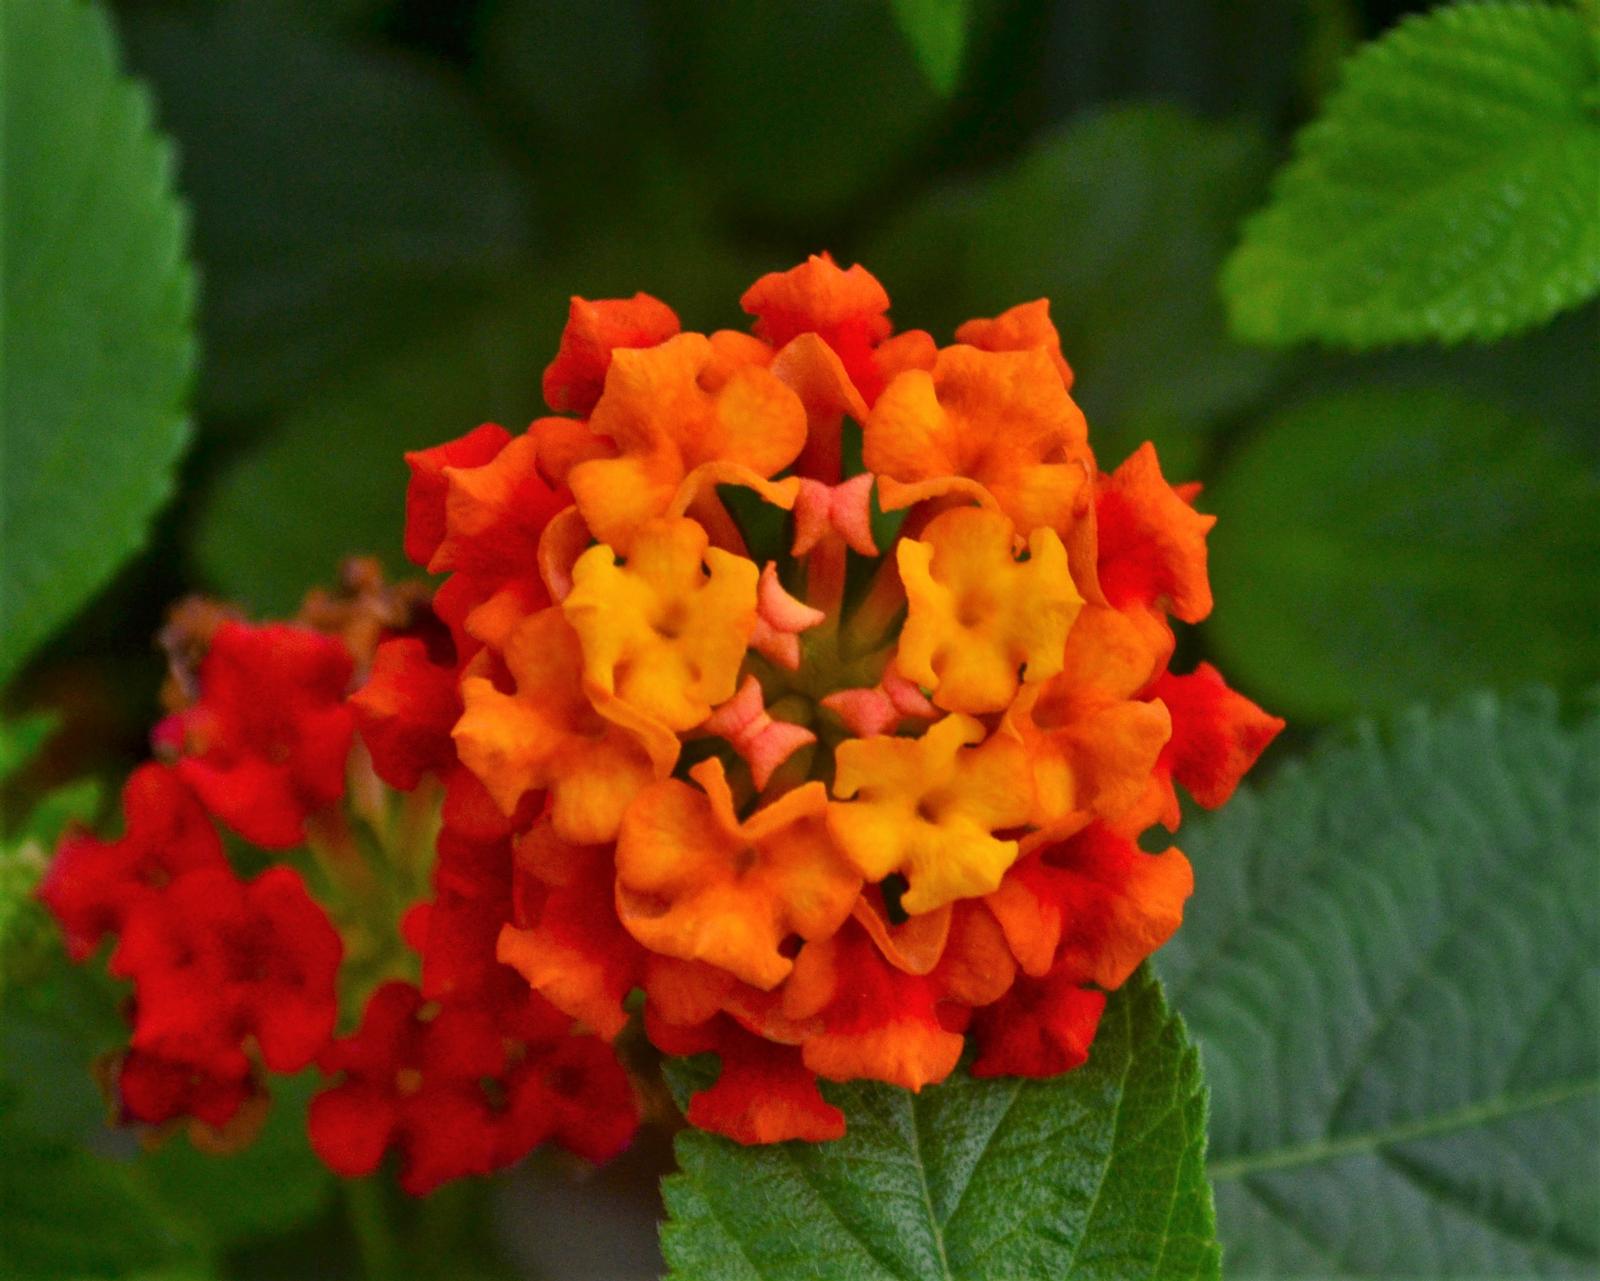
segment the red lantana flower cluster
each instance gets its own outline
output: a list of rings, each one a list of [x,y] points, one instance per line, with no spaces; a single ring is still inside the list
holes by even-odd
[[[64,836],[39,890],[76,960],[85,960],[110,937],[109,971],[131,982],[129,1043],[112,1067],[119,1118],[158,1126],[185,1118],[206,1128],[213,1145],[248,1141],[268,1102],[267,1078],[317,1065],[332,1081],[309,1111],[311,1144],[334,1170],[347,1176],[371,1173],[391,1147],[402,1154],[402,1186],[421,1194],[446,1179],[498,1169],[549,1138],[597,1161],[625,1147],[638,1121],[632,1087],[608,1044],[575,1027],[493,956],[499,927],[510,919],[509,864],[447,828],[440,836],[434,901],[416,904],[403,919],[412,942],[424,944],[433,918],[457,968],[441,980],[425,966],[423,988],[398,976],[374,983],[371,973],[414,969],[390,905],[411,871],[380,856],[434,843],[438,804],[395,806],[354,744],[355,715],[348,699],[379,638],[438,630],[400,591],[386,591],[370,566],[357,562],[343,597],[313,593],[296,624],[249,625],[225,610],[193,603],[181,607],[166,638],[174,660],[168,694],[175,710],[153,733],[158,760],[137,769],[123,790],[124,835],[109,842],[77,829]],[[218,828],[280,858],[249,879],[236,873]],[[362,816],[375,840],[376,860],[358,837]],[[498,898],[476,892],[487,870]],[[341,1010],[356,1029],[339,1039]]]

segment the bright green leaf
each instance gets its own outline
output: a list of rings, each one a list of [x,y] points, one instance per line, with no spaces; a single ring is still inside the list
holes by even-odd
[[[1163,1281],[1219,1276],[1210,1195],[1203,1173],[1205,1091],[1196,1054],[1153,978],[1142,972],[1109,1001],[1088,1065],[1052,1081],[974,1080],[962,1074],[918,1094],[871,1082],[827,1090],[848,1117],[848,1135],[833,1143],[743,1147],[709,1134],[688,1130],[676,1140],[680,1171],[663,1184],[669,1218],[661,1237],[672,1277],[705,1281],[963,1281],[969,1278],[1159,1278]]]
[[[1600,676],[1600,632],[1595,625],[1594,565],[1600,564],[1600,468],[1545,431],[1482,400],[1441,388],[1371,389],[1313,399],[1278,416],[1238,452],[1201,502],[1220,517],[1209,546],[1218,607],[1208,627],[1230,673],[1277,712],[1294,718],[1331,719],[1356,711],[1398,706],[1482,684],[1506,689],[1544,680],[1571,690]]]
[[[1565,725],[1552,695],[1535,692],[1503,701],[1479,695],[1438,714],[1411,714],[1386,738],[1367,730],[1286,770],[1262,790],[1243,789],[1222,812],[1185,826],[1183,844],[1196,869],[1196,892],[1159,966],[1203,1050],[1212,1097],[1210,1165],[1230,1277],[1594,1277],[1600,1270],[1600,910],[1595,878],[1600,839],[1600,707]]]
[[[189,435],[184,409],[193,355],[193,276],[184,256],[185,218],[172,193],[171,149],[152,127],[150,104],[142,88],[119,73],[110,29],[99,8],[69,0],[9,0],[0,7],[0,112],[5,122],[0,239],[0,328],[5,340],[0,422],[0,683],[81,607],[144,540],[149,522],[171,491],[172,470]]]
[[[932,329],[943,342],[960,320],[992,315],[1019,302],[1048,296],[1067,359],[1078,374],[1073,393],[1089,415],[1092,442],[1108,469],[1147,438],[1155,440],[1169,474],[1182,479],[1200,458],[1207,429],[1257,400],[1275,373],[1276,359],[1230,342],[1213,282],[1239,218],[1258,197],[1268,171],[1265,149],[1255,131],[1243,125],[1207,123],[1171,108],[1140,106],[1096,113],[1049,137],[1016,166],[995,176],[937,193],[891,223],[864,257],[884,281],[902,323]]]
[[[959,81],[970,13],[968,0],[890,0],[890,4],[902,31],[911,45],[928,80],[941,95],[948,96],[954,92]]]
[[[156,87],[162,120],[181,144],[183,190],[195,207],[196,256],[204,268],[205,399],[218,410],[237,414],[298,401],[315,381],[371,353],[411,341],[465,295],[510,273],[526,245],[529,218],[524,184],[461,89],[420,61],[377,53],[244,4],[198,7],[192,17],[133,15],[126,26],[131,58]]]
[[[332,580],[342,557],[359,553],[378,554],[393,572],[411,572],[401,554],[407,472],[402,453],[451,440],[485,421],[499,421],[516,433],[538,412],[538,376],[552,353],[566,309],[553,296],[536,308],[546,333],[521,309],[497,306],[472,314],[453,328],[431,329],[375,366],[360,369],[324,392],[313,405],[289,417],[265,442],[242,457],[223,475],[203,508],[196,539],[201,569],[217,588],[260,613],[292,611],[310,586]]]
[[[1320,118],[1299,135],[1295,157],[1278,178],[1271,204],[1250,221],[1223,278],[1234,326],[1248,340],[1278,344],[1313,338],[1358,347],[1424,339],[1490,339],[1539,323],[1600,290],[1600,35],[1572,10],[1539,3],[1450,4],[1409,20],[1355,55]]]

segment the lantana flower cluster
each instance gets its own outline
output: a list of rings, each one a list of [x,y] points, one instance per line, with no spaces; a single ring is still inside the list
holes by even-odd
[[[355,562],[341,594],[312,593],[296,622],[251,625],[227,609],[196,601],[179,608],[164,637],[172,663],[166,695],[174,710],[153,733],[157,759],[137,769],[123,789],[124,834],[109,842],[77,829],[64,836],[38,893],[62,926],[70,956],[84,961],[110,938],[109,971],[131,983],[129,1043],[107,1066],[120,1121],[156,1126],[185,1122],[202,1145],[227,1150],[250,1141],[265,1115],[269,1077],[318,1066],[328,1081],[308,1112],[311,1145],[341,1175],[371,1174],[391,1148],[402,1154],[401,1185],[420,1195],[445,1180],[507,1166],[548,1138],[597,1161],[625,1147],[638,1121],[633,1088],[609,1045],[580,1029],[494,958],[497,931],[510,918],[508,824],[474,814],[440,831],[437,798],[397,797],[380,783],[356,737],[351,694],[367,673],[376,643],[438,631],[419,592],[386,588],[371,563]],[[401,937],[424,949],[435,915],[458,969],[410,981],[418,966]],[[436,831],[441,854],[432,872],[433,899],[409,903],[427,884]]]
[[[1098,469],[1045,301],[965,324],[943,349],[924,331],[893,332],[880,282],[823,256],[757,281],[741,300],[754,332],[688,333],[658,299],[576,300],[543,390],[555,414],[516,436],[493,424],[409,456],[406,553],[443,580],[432,601],[449,646],[403,636],[383,641],[354,707],[378,774],[395,788],[446,780],[441,868],[460,863],[461,902],[429,922],[423,974],[469,969],[482,921],[499,917],[496,955],[552,1006],[607,1040],[629,1024],[631,994],[643,991],[643,1029],[664,1054],[716,1053],[721,1073],[688,1106],[689,1122],[747,1143],[838,1138],[846,1124],[817,1081],[881,1080],[914,1090],[947,1077],[970,1045],[973,1074],[1048,1077],[1084,1063],[1106,998],[1178,925],[1193,879],[1182,852],[1141,847],[1152,824],[1179,825],[1178,784],[1204,807],[1221,803],[1283,724],[1228,688],[1211,666],[1173,674],[1174,622],[1197,623],[1212,607],[1196,488],[1169,485],[1148,444],[1109,474]],[[470,808],[499,859],[455,853]]]
[[[111,938],[110,970],[131,983],[129,1044],[111,1068],[122,1118],[157,1125],[185,1120],[226,1144],[258,1120],[270,1076],[317,1065],[327,1080],[308,1113],[312,1145],[338,1173],[364,1176],[395,1151],[409,1191],[508,1165],[547,1139],[601,1161],[630,1140],[640,1109],[615,1045],[633,1027],[665,1055],[716,1054],[720,1073],[688,1103],[689,1122],[745,1143],[838,1138],[846,1124],[818,1081],[877,1080],[916,1090],[967,1064],[975,1075],[1053,1076],[1085,1062],[1107,996],[1177,929],[1193,877],[1178,848],[1147,853],[1153,826],[1179,826],[1178,785],[1203,807],[1221,804],[1283,724],[1228,688],[1212,667],[1172,673],[1173,622],[1196,623],[1212,608],[1196,487],[1169,485],[1149,444],[1107,474],[1098,468],[1046,302],[963,324],[946,348],[920,329],[894,333],[879,281],[823,256],[757,281],[741,299],[753,332],[688,333],[658,299],[575,300],[543,392],[553,412],[516,436],[494,423],[410,455],[404,550],[438,585],[389,587],[371,563],[353,562],[339,593],[313,593],[291,623],[252,624],[215,604],[184,605],[166,633],[171,714],[154,732],[156,758],[128,780],[120,839],[68,833],[40,891],[80,960]]]

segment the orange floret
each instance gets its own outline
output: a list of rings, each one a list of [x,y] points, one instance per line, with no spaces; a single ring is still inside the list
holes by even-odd
[[[806,783],[740,821],[720,759],[710,758],[689,771],[698,789],[673,778],[649,787],[629,809],[617,841],[617,900],[619,915],[630,932],[653,951],[685,959],[707,961],[762,989],[771,989],[788,976],[794,963],[779,950],[793,935],[807,940],[831,934],[849,914],[862,880],[834,848],[824,817],[828,802],[822,783]]]
[[[1077,499],[1086,482],[1088,453],[1085,421],[1045,351],[988,352],[960,345],[941,350],[930,374],[914,369],[899,375],[880,395],[864,427],[864,459],[867,469],[880,474],[885,506],[897,506],[893,481],[906,485],[952,477],[966,478],[986,488],[1024,535],[1042,526],[1063,530],[1074,519]]]
[[[1074,374],[1062,352],[1059,335],[1049,315],[1050,305],[1046,298],[1017,305],[991,319],[973,319],[962,324],[954,331],[957,341],[988,351],[1018,351],[1038,349],[1049,355],[1061,377],[1064,387],[1070,390],[1074,381]]]
[[[894,871],[904,873],[910,885],[901,901],[906,912],[924,913],[956,899],[992,892],[1018,853],[1017,841],[998,838],[994,833],[1025,824],[1031,804],[1024,751],[1015,740],[1000,736],[987,740],[982,724],[970,716],[955,714],[944,717],[917,740],[884,736],[846,741],[837,748],[834,794],[840,798],[829,807],[828,822],[841,848],[868,880],[880,880]]]
[[[772,476],[796,458],[806,440],[806,414],[798,396],[758,363],[736,367],[713,389],[706,385],[717,355],[712,342],[700,334],[682,334],[647,350],[620,350],[614,353],[604,392],[590,420],[591,429],[613,440],[619,456],[587,460],[572,467],[566,478],[588,526],[600,540],[626,553],[636,530],[648,520],[667,512],[685,479],[699,466],[714,461],[734,465],[759,479]]]
[[[902,539],[898,546],[898,565],[910,607],[895,660],[898,673],[930,691],[933,703],[946,710],[983,714],[1004,709],[1016,694],[1020,679],[1033,684],[1060,672],[1065,639],[1082,602],[1068,571],[1066,553],[1057,534],[1049,528],[1036,528],[1029,537],[1026,561],[1013,559],[1013,524],[1006,517],[977,508],[955,508],[934,518],[918,540]]]
[[[629,299],[587,300],[573,296],[557,355],[543,375],[543,394],[552,411],[588,414],[600,397],[612,356],[617,349],[649,348],[679,333],[679,320],[670,307],[642,291]]]
[[[858,264],[844,271],[824,252],[785,272],[773,272],[757,280],[740,299],[743,310],[756,317],[755,333],[776,348],[781,348],[800,335],[814,332],[836,353],[863,397],[870,403],[882,386],[872,351],[890,334],[888,295],[873,275]]]
[[[672,735],[651,735],[621,726],[597,711],[583,689],[583,654],[579,638],[558,607],[532,614],[509,638],[503,659],[515,685],[515,693],[503,693],[488,675],[468,675],[461,684],[465,711],[452,732],[462,761],[477,775],[504,813],[511,814],[527,791],[550,789],[553,822],[559,835],[574,842],[595,842],[614,838],[625,808],[645,785],[669,772],[677,749]]]
[[[1099,579],[1108,601],[1115,606],[1130,603],[1162,606],[1184,622],[1199,622],[1211,613],[1212,599],[1207,573],[1205,539],[1216,518],[1196,512],[1163,477],[1153,446],[1146,442],[1109,476],[1102,476],[1097,487],[1097,519],[1099,542]]]

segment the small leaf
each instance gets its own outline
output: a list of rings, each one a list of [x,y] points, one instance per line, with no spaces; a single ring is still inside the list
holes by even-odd
[[[1331,719],[1357,711],[1394,707],[1481,684],[1511,689],[1538,680],[1575,690],[1600,676],[1600,633],[1594,626],[1593,566],[1600,563],[1600,468],[1553,435],[1485,401],[1440,387],[1356,390],[1312,400],[1282,413],[1230,459],[1219,482],[1201,500],[1220,517],[1210,542],[1212,576],[1219,606],[1208,627],[1230,673],[1268,705],[1292,718]]]
[[[6,123],[0,226],[0,326],[6,345],[0,408],[4,463],[0,487],[0,683],[93,595],[143,542],[150,520],[171,492],[172,470],[189,435],[184,409],[193,358],[193,275],[184,257],[185,218],[172,193],[170,147],[151,127],[152,110],[143,89],[118,72],[111,31],[100,8],[68,0],[25,0],[0,4],[0,111]]]
[[[1357,347],[1426,339],[1490,339],[1540,323],[1600,290],[1600,202],[1595,196],[1600,168],[1600,40],[1576,11],[1536,2],[1446,5],[1405,22],[1355,55],[1320,118],[1300,134],[1294,158],[1277,179],[1272,203],[1250,221],[1222,279],[1236,333],[1251,341],[1281,344],[1312,338]]]
[[[1196,867],[1196,893],[1159,966],[1203,1049],[1212,1095],[1210,1166],[1230,1277],[1593,1277],[1600,1268],[1600,904],[1595,888],[1595,857],[1600,848],[1600,706],[1569,726],[1548,692],[1500,700],[1478,695],[1437,714],[1412,713],[1385,738],[1366,728],[1257,790],[1243,789],[1222,812],[1185,825],[1183,845]]]
[[[1260,194],[1268,168],[1263,140],[1247,125],[1209,123],[1168,107],[1135,106],[1098,111],[1051,135],[1016,165],[994,176],[937,192],[891,223],[863,256],[894,298],[896,318],[933,330],[943,342],[965,318],[994,315],[1019,302],[1048,297],[1066,357],[1078,376],[1072,391],[1089,416],[1096,451],[1109,468],[1148,438],[1156,442],[1168,474],[1182,478],[1199,460],[1209,428],[1257,400],[1276,374],[1277,358],[1230,342],[1213,282],[1239,219]]]
[[[918,1094],[872,1082],[832,1088],[826,1093],[847,1114],[849,1130],[838,1142],[744,1147],[703,1132],[686,1131],[676,1140],[680,1171],[663,1184],[669,1217],[661,1236],[672,1277],[701,1281],[963,1281],[967,1278],[1210,1278],[1219,1276],[1209,1191],[1202,1172],[1206,1102],[1197,1056],[1153,978],[1143,971],[1111,998],[1087,1066],[1052,1081],[974,1080],[962,1074]]]
[[[896,18],[930,83],[942,95],[947,97],[955,91],[959,80],[970,15],[968,0],[889,0]]]

